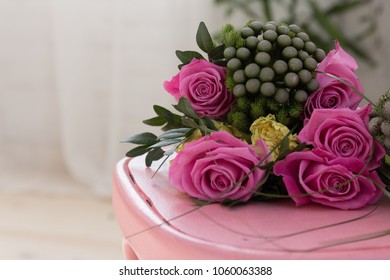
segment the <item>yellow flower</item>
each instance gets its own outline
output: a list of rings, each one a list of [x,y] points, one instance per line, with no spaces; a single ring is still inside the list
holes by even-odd
[[[289,129],[284,125],[280,123],[276,122],[275,116],[271,114],[267,115],[269,116],[259,118],[252,123],[250,130],[252,134],[251,141],[253,146],[256,142],[256,141],[260,139],[264,140],[270,150],[274,149],[289,132]],[[297,138],[296,134],[292,135],[289,135],[289,148],[294,149],[297,145]],[[275,161],[279,154],[279,148],[276,148],[272,156],[272,160]]]

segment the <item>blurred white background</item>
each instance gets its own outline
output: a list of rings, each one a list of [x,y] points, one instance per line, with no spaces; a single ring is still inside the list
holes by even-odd
[[[6,235],[7,217],[14,221],[26,216],[22,210],[19,216],[8,215],[14,207],[25,207],[30,216],[56,208],[59,215],[79,215],[72,205],[59,202],[53,204],[53,194],[80,196],[89,198],[99,196],[98,203],[86,203],[87,207],[96,207],[98,213],[103,210],[103,219],[108,218],[113,238],[121,238],[110,207],[111,175],[115,164],[131,146],[119,142],[132,134],[151,129],[142,124],[142,120],[153,116],[152,104],[170,107],[174,100],[162,89],[162,83],[176,74],[178,62],[173,51],[177,49],[196,49],[195,34],[199,21],[205,21],[210,31],[217,31],[227,20],[223,8],[215,6],[212,0],[167,0],[161,1],[137,0],[0,0],[0,192],[5,197],[1,206],[12,208],[2,210],[4,216],[0,229],[0,239]],[[377,32],[382,39],[382,46],[368,45],[379,63],[378,67],[372,68],[360,62],[359,74],[368,96],[375,100],[390,87],[389,71],[390,23],[387,19],[390,14],[390,1],[382,1],[384,9]],[[246,20],[243,15],[237,14],[228,21],[237,26],[242,26]],[[25,199],[36,193],[50,194],[43,199],[37,198],[30,204],[25,200],[19,201],[18,197]],[[354,28],[354,18],[342,20],[341,28]],[[12,249],[0,257],[21,258],[27,254],[13,254]],[[59,255],[26,255],[35,258],[48,258]],[[86,255],[64,254],[63,257],[78,258]],[[109,257],[121,257],[115,250]],[[97,229],[85,232],[85,238]],[[81,202],[77,205],[83,209],[85,205]],[[78,227],[75,223],[68,227]],[[33,207],[41,210],[34,212]],[[105,227],[100,231],[109,231]],[[85,217],[89,222],[93,220]],[[77,228],[73,234],[77,235]]]

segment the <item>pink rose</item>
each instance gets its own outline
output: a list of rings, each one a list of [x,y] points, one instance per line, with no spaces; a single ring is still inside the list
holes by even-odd
[[[217,202],[221,202],[227,199],[238,201],[247,201],[252,197],[266,178],[266,171],[256,168],[253,172],[246,176],[264,157],[269,151],[265,143],[261,139],[257,143],[256,151],[249,145],[225,131],[219,131],[203,137],[193,142],[186,143],[184,149],[178,153],[169,168],[169,174],[170,183],[182,191],[195,198],[207,201]],[[270,161],[264,160],[264,164]],[[242,180],[241,184],[237,185]]]
[[[276,175],[283,176],[283,181],[289,194],[298,206],[313,202],[345,210],[361,208],[369,204],[373,204],[377,202],[383,193],[381,189],[376,186],[374,182],[384,186],[380,179],[375,171],[369,172],[365,167],[365,162],[357,158],[339,158],[317,149],[310,151],[295,152],[287,156],[285,160],[278,162],[274,167],[274,171]]]
[[[318,73],[316,79],[319,83],[319,89],[315,92],[309,95],[304,108],[304,121],[306,123],[315,109],[344,108],[356,109],[363,98],[351,88],[343,83],[333,78],[323,74]],[[325,59],[317,66],[317,71],[320,71],[335,75],[352,85],[362,93],[363,93],[363,88],[355,72],[358,67],[355,60],[341,48],[338,42],[336,42],[336,49],[329,52]]]
[[[181,71],[169,81],[165,81],[163,86],[167,92],[168,92],[178,101],[182,96],[188,99],[195,111],[201,116],[207,116],[213,118],[220,118],[224,116],[230,111],[231,107],[235,101],[235,99],[232,93],[225,88],[225,80],[226,72],[225,68],[216,65],[205,60],[193,59],[190,63],[182,67]]]
[[[362,161],[368,163],[367,170],[373,170],[381,165],[381,161],[385,155],[385,150],[381,144],[373,138],[368,129],[369,116],[371,112],[371,105],[366,105],[361,109],[355,111],[347,108],[341,109],[316,109],[309,120],[298,135],[298,139],[302,142],[312,145],[316,148],[326,151],[338,157],[348,158],[350,157],[357,158]]]

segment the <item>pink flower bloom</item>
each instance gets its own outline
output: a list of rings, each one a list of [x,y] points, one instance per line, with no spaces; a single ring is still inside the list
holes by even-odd
[[[285,160],[278,162],[274,167],[274,171],[276,175],[283,176],[283,181],[289,194],[298,206],[313,202],[345,210],[362,208],[367,205],[376,203],[380,198],[383,193],[381,189],[376,186],[374,182],[384,186],[380,179],[375,171],[369,172],[365,167],[365,162],[357,158],[338,158],[321,150],[315,149],[316,150],[295,152],[287,156]]]
[[[309,95],[304,108],[304,123],[308,120],[315,109],[344,108],[356,109],[363,98],[351,88],[343,83],[333,78],[323,74],[318,73],[316,79],[319,83],[320,87],[317,91]],[[338,42],[336,42],[336,49],[329,52],[325,59],[318,65],[317,70],[331,74],[338,77],[352,85],[362,93],[363,93],[363,88],[355,72],[358,67],[355,60],[341,48]]]
[[[163,86],[167,92],[168,92],[178,101],[182,96],[188,99],[195,111],[201,116],[207,116],[213,118],[220,118],[224,116],[230,111],[231,107],[235,101],[234,95],[225,88],[225,80],[226,72],[225,68],[216,65],[205,60],[194,59],[187,65],[183,66],[180,72],[171,79],[171,81],[165,81]]]
[[[348,108],[340,109],[316,109],[309,120],[297,136],[299,140],[336,156],[346,158],[352,157],[368,163],[367,170],[373,170],[381,165],[381,161],[385,155],[385,150],[381,144],[373,138],[368,129],[369,116],[371,112],[371,105],[366,105],[361,109],[354,111]]]
[[[184,149],[178,153],[169,168],[169,174],[170,183],[182,191],[195,198],[207,201],[217,202],[221,202],[227,199],[238,201],[246,201],[250,199],[266,178],[266,172],[258,168],[248,175],[252,168],[260,162],[269,151],[265,143],[261,140],[257,141],[256,152],[254,148],[225,131],[219,131],[203,137],[193,142],[186,143]],[[266,164],[270,160],[265,159],[262,164]]]

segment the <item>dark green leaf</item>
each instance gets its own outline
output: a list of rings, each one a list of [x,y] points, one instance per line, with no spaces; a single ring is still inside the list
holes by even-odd
[[[168,113],[172,113],[169,110],[163,107],[158,105],[154,105],[153,108],[157,115],[159,116],[163,116]]]
[[[146,153],[147,152],[151,150],[152,149],[148,146],[140,146],[138,147],[137,147],[127,152],[126,155],[128,157],[136,157]]]
[[[147,167],[150,167],[153,161],[155,161],[161,159],[164,155],[164,151],[160,148],[155,148],[148,152],[148,153],[145,158],[145,163]]]
[[[190,128],[185,127],[187,128],[182,128],[172,129],[162,134],[157,138],[162,139],[172,139],[181,137],[185,137],[189,132],[193,130],[194,129]]]
[[[148,132],[144,132],[146,133],[142,133],[134,135],[128,138],[128,139],[122,142],[129,143],[130,143],[142,145],[152,145],[156,143],[157,141],[157,136],[152,133]]]
[[[199,25],[196,36],[196,41],[200,49],[207,53],[213,49],[214,47],[214,45],[210,34],[204,22],[201,22]]]
[[[195,51],[183,51],[177,50],[176,53],[176,55],[183,64],[187,64],[191,62],[193,58],[200,59],[204,59],[204,57],[199,53]]]
[[[183,139],[165,139],[167,140],[163,140],[151,146],[151,148],[158,148],[167,146],[178,143],[183,141]]]
[[[221,59],[219,60],[213,60],[212,62],[217,65],[222,67],[226,67],[227,65],[227,61],[225,59]]]
[[[203,118],[202,116],[202,120],[209,129],[216,131],[218,131],[218,130],[215,125],[213,121],[208,117],[204,116]]]
[[[182,121],[182,123],[184,126],[193,128],[200,129],[199,125],[192,119],[187,118],[183,118]]]
[[[173,106],[177,111],[181,112],[186,116],[193,119],[197,119],[201,118],[199,116],[192,107],[190,103],[186,98],[182,97],[179,100],[178,104]]]
[[[167,121],[164,117],[158,116],[156,117],[154,117],[143,121],[143,123],[151,126],[160,126],[164,125]]]
[[[213,62],[213,61],[222,59],[224,58],[223,53],[225,49],[225,45],[222,45],[218,46],[209,51],[208,54],[209,61]]]

